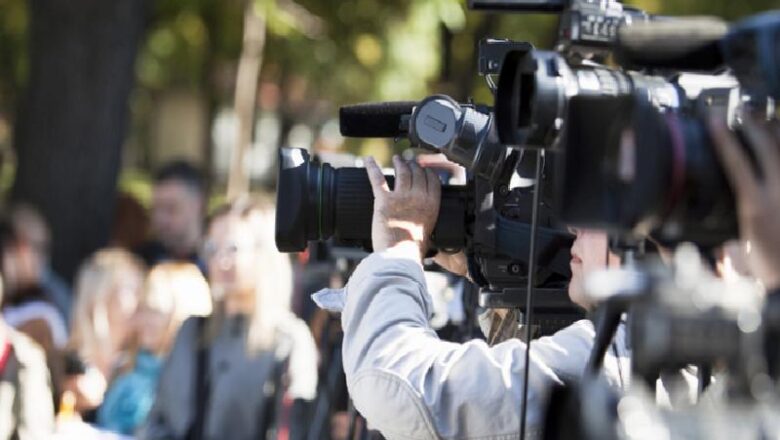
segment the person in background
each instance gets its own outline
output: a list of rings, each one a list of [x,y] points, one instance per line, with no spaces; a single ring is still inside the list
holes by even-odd
[[[137,249],[137,253],[150,267],[158,263],[171,260],[192,262],[197,265],[205,274],[205,265],[198,254],[201,244],[203,232],[203,222],[206,206],[206,193],[204,181],[199,171],[189,163],[177,160],[164,166],[155,174],[151,212],[151,225],[152,239]]]
[[[210,222],[204,253],[208,266],[214,310],[209,319],[188,319],[180,330],[162,373],[155,403],[140,437],[150,439],[190,439],[213,438],[247,439],[266,438],[275,434],[292,439],[305,438],[307,403],[315,397],[317,382],[317,352],[308,326],[290,312],[292,277],[290,260],[276,250],[274,243],[274,210],[269,206],[260,208],[246,201],[239,201],[217,211]]]
[[[0,317],[0,440],[23,440],[48,438],[54,431],[54,409],[51,397],[52,393],[49,374],[44,353],[31,339],[10,327]],[[2,283],[0,283],[0,299],[2,296]]]
[[[97,414],[97,422],[100,427],[126,435],[132,435],[144,422],[153,403],[160,371],[178,330],[184,320],[192,316],[209,316],[212,307],[208,284],[198,268],[190,263],[170,263],[158,264],[149,272],[142,297],[134,321],[134,332],[126,358],[111,383]]]
[[[75,363],[81,364],[80,370],[67,378],[66,388],[76,395],[76,409],[88,422],[94,418],[94,413],[90,414],[102,401],[107,382],[112,376],[119,363],[121,355],[130,334],[132,319],[137,309],[145,274],[144,264],[130,252],[119,249],[104,249],[93,254],[81,267],[76,278],[75,291],[77,295],[74,307],[70,340],[68,346]]]
[[[47,294],[44,285],[45,264],[41,256],[48,240],[45,224],[33,211],[26,208],[13,208],[8,215],[0,220],[0,243],[2,272],[7,282],[2,304],[3,319],[7,324],[30,337],[44,350],[53,386],[53,402],[58,401],[61,390],[64,367],[64,351],[68,338],[68,333],[64,318]]]
[[[46,299],[54,305],[60,313],[68,326],[72,297],[69,285],[52,270],[50,263],[50,254],[51,236],[49,227],[42,215],[30,205],[19,204],[11,207],[9,211],[9,219],[14,230],[20,241],[27,244],[33,260],[31,264],[32,270],[30,274],[41,287]],[[8,278],[7,283],[10,287],[27,282],[25,279]]]
[[[126,192],[120,192],[117,197],[114,215],[114,220],[110,242],[110,247],[117,247],[132,250],[137,249],[144,245],[149,235],[149,226],[150,222],[149,215],[146,208],[133,194]]]

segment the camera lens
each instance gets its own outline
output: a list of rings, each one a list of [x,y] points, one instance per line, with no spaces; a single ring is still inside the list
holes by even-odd
[[[636,177],[626,193],[625,204],[637,218],[654,219],[653,223],[658,225],[653,235],[660,241],[671,244],[683,241],[691,241],[706,247],[716,246],[729,239],[737,236],[737,220],[735,214],[733,195],[716,155],[703,115],[696,112],[671,111],[661,112],[647,102],[639,102],[634,110],[633,130],[636,143]]]
[[[283,252],[299,252],[305,250],[309,241],[322,241],[332,237],[339,245],[371,248],[371,228],[374,198],[366,170],[362,168],[334,168],[329,164],[313,160],[304,149],[281,149],[280,154],[280,169],[277,188],[276,239],[277,248]],[[444,185],[442,189],[439,215],[432,239],[435,248],[446,250],[460,250],[465,244],[466,229],[467,195],[465,187]],[[392,188],[393,180],[390,176],[388,182]]]
[[[299,252],[306,248],[308,241],[325,240],[333,236],[342,243],[363,246],[370,244],[373,197],[365,169],[351,168],[334,169],[331,165],[312,160],[306,151],[298,149],[281,149],[280,154],[280,170],[277,192],[276,240],[279,250],[285,252]]]
[[[565,155],[562,187],[562,217],[571,224],[609,229],[618,232],[630,232],[643,236],[650,234],[664,245],[690,241],[705,247],[715,246],[736,235],[737,229],[732,193],[715,154],[713,145],[701,112],[689,109],[661,109],[651,101],[646,93],[636,93],[631,96],[576,96],[570,101],[565,139]]]

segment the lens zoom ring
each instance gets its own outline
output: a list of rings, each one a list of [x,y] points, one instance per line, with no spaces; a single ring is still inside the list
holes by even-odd
[[[353,240],[368,241],[371,237],[371,224],[373,212],[373,194],[365,169],[345,168],[337,170],[335,202],[335,226],[334,237],[339,240]]]

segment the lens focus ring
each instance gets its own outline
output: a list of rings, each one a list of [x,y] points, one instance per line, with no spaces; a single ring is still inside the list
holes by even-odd
[[[371,234],[371,224],[373,213],[373,195],[366,170],[361,168],[343,168],[336,170],[337,175],[335,181],[335,208],[334,237],[340,241],[370,242]]]

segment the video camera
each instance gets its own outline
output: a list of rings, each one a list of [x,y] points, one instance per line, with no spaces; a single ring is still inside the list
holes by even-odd
[[[525,44],[508,50],[501,64],[495,98],[496,129],[501,143],[529,149],[547,149],[560,153],[556,198],[560,219],[570,225],[605,229],[622,236],[651,237],[668,246],[691,240],[704,248],[713,248],[738,234],[733,195],[713,150],[706,123],[711,116],[723,118],[739,136],[743,115],[756,114],[770,119],[776,112],[775,101],[780,95],[780,12],[770,12],[730,25],[718,19],[655,17],[615,1],[473,1],[469,3],[473,8],[525,12],[561,12],[558,43],[555,51],[542,51]],[[603,64],[609,55],[618,67]]]
[[[753,17],[731,26],[717,19],[653,17],[615,2],[571,1],[563,11],[557,51],[541,51],[526,47],[508,52],[503,63],[496,92],[495,113],[498,136],[503,144],[556,150],[562,155],[558,196],[560,219],[572,225],[598,228],[636,237],[652,236],[658,241],[669,246],[689,240],[709,249],[737,236],[737,225],[733,197],[712,146],[706,122],[712,114],[724,119],[739,135],[742,117],[750,113],[772,118],[780,91],[780,13],[774,12]],[[535,2],[502,2],[504,9],[545,11],[555,2],[534,8]],[[605,53],[611,53],[621,67],[604,66]],[[481,7],[496,7],[497,2],[473,1]]]
[[[466,167],[469,176],[466,185],[443,185],[440,212],[432,237],[434,249],[444,252],[466,251],[471,277],[481,287],[480,300],[482,307],[515,308],[522,304],[521,288],[527,283],[533,186],[513,186],[514,181],[522,180],[522,163],[527,169],[529,159],[519,151],[512,151],[498,141],[490,108],[459,104],[447,96],[436,95],[417,103],[387,103],[354,105],[342,108],[340,114],[342,134],[354,137],[406,137],[415,145],[430,151],[442,152],[451,160]],[[309,240],[322,240],[332,237],[336,242],[370,248],[373,197],[366,172],[361,168],[333,168],[310,158],[304,150],[282,150],[281,155],[277,233],[277,245],[281,251],[301,251]],[[549,334],[584,316],[569,300],[565,289],[570,276],[569,257],[572,236],[554,221],[551,204],[552,180],[545,178],[548,197],[542,205],[536,251],[539,268],[535,277],[535,287],[540,299],[536,310],[541,334]]]
[[[561,219],[569,224],[600,228],[640,237],[650,235],[668,246],[688,240],[710,248],[736,236],[737,228],[733,197],[713,150],[706,125],[711,114],[724,119],[738,134],[743,116],[750,112],[771,118],[780,92],[779,45],[780,13],[773,12],[747,19],[733,26],[714,18],[692,18],[653,17],[615,1],[506,1],[474,0],[470,4],[473,8],[525,12],[561,12],[558,44],[555,51],[541,51],[527,45],[509,51],[503,61],[496,92],[495,113],[497,132],[502,144],[558,150],[562,155],[558,197]],[[609,54],[620,67],[603,64]]]
[[[545,174],[539,184],[530,179],[535,160],[533,156],[500,143],[491,107],[459,103],[445,95],[434,95],[417,102],[393,102],[361,104],[342,107],[339,114],[342,135],[349,137],[407,138],[413,145],[432,152],[444,153],[449,160],[466,168],[468,177],[466,185],[443,185],[439,217],[431,238],[435,251],[452,253],[464,250],[468,258],[471,278],[481,287],[480,302],[483,307],[513,308],[521,306],[521,288],[528,280],[532,194],[536,186],[546,193],[541,206],[535,256],[538,263],[534,286],[540,299],[537,309],[543,318],[542,333],[550,333],[583,316],[582,312],[568,300],[566,288],[570,274],[569,257],[572,235],[554,220],[552,201],[553,189],[552,166],[544,166]],[[361,168],[334,168],[311,157],[305,151],[287,149],[280,152],[276,241],[280,251],[291,252],[303,251],[308,241],[332,238],[338,243],[370,249],[373,196],[366,172]],[[507,49],[528,44],[491,40],[480,44],[480,74],[495,74]]]

